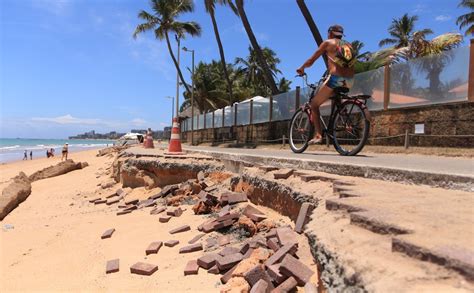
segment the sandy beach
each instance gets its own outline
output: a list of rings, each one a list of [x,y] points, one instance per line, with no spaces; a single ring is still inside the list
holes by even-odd
[[[217,292],[220,275],[212,275],[201,269],[198,275],[187,276],[183,280],[183,270],[187,262],[202,255],[202,251],[186,254],[178,254],[179,247],[184,245],[199,232],[194,229],[207,218],[203,216],[195,216],[190,205],[181,217],[173,218],[169,223],[159,223],[157,215],[150,215],[149,209],[138,210],[125,216],[117,216],[117,205],[94,205],[87,201],[101,192],[106,193],[111,191],[102,191],[97,185],[110,177],[104,173],[114,158],[105,156],[96,158],[97,150],[73,153],[70,157],[75,161],[88,161],[89,167],[52,178],[37,181],[32,184],[32,192],[28,199],[15,209],[1,222],[0,241],[0,291],[35,291],[39,290],[54,291],[145,291],[158,290],[162,292],[192,291]],[[28,175],[38,170],[58,162],[58,159],[40,159],[31,161],[20,161],[0,166],[2,186],[10,178],[23,171]],[[158,271],[150,277],[131,274],[129,267],[139,260],[158,265]],[[152,241],[167,241],[172,239],[179,240],[181,244],[172,248],[163,246],[157,254],[145,256],[145,250]],[[105,274],[106,261],[116,258],[120,258],[120,272],[112,274]],[[137,187],[128,197],[146,198],[155,191]],[[171,235],[167,232],[174,228],[186,224],[191,226],[191,231]],[[259,207],[268,215],[273,215],[281,221],[290,223],[290,220],[277,214],[272,210]],[[100,236],[109,228],[117,229],[112,238],[102,240]],[[308,243],[300,243],[300,251],[306,251],[310,260]],[[118,183],[109,190],[115,190],[120,187]],[[14,228],[5,228],[11,224]]]

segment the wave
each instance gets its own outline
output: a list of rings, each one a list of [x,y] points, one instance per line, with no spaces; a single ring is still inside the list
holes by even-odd
[[[10,146],[0,147],[0,150],[4,150],[15,149],[20,148],[20,145],[13,145],[15,146]]]

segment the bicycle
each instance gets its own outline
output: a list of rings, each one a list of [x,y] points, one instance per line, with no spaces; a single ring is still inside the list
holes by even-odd
[[[367,107],[367,100],[372,97],[369,95],[361,95],[351,96],[347,95],[349,89],[345,88],[336,88],[334,96],[330,98],[331,102],[331,110],[327,125],[322,116],[320,116],[323,137],[326,139],[327,146],[330,138],[334,147],[339,154],[347,156],[354,156],[362,150],[369,136],[370,120],[370,113]],[[316,85],[308,83],[306,73],[296,77],[302,77],[304,82],[311,90],[310,99],[295,112],[291,120],[289,132],[289,144],[293,152],[298,153],[302,153],[307,149],[309,140],[314,136],[314,118],[310,107],[311,101],[316,91],[324,82],[328,76],[327,70],[320,80]]]

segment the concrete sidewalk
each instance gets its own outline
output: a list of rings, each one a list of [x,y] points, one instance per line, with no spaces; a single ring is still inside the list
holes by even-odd
[[[243,164],[273,165],[279,167],[319,171],[341,175],[362,177],[385,180],[414,184],[424,184],[432,186],[469,191],[474,191],[474,160],[469,158],[462,158],[431,156],[422,155],[382,154],[370,153],[352,157],[341,156],[336,153],[317,151],[309,151],[302,154],[296,154],[289,150],[259,149],[225,148],[201,146],[191,146],[183,145],[183,149],[190,152],[200,153],[224,160],[228,160]],[[139,148],[133,148],[132,153],[148,156],[153,156],[155,150]],[[162,149],[168,147],[165,145],[158,145]]]

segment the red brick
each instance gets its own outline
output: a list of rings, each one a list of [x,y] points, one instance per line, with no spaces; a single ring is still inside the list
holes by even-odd
[[[131,200],[126,200],[125,203],[126,205],[130,205],[134,204],[133,205],[138,203],[139,201],[139,199],[129,199]]]
[[[117,194],[116,193],[112,193],[112,194],[106,196],[106,200],[107,199],[117,196]]]
[[[294,277],[297,281],[300,286],[304,286],[308,281],[309,283],[311,276],[315,273],[304,264],[292,256],[287,254],[283,259],[280,265],[280,272],[284,275],[288,277]]]
[[[218,265],[215,265],[211,267],[208,271],[208,273],[217,274],[221,273],[220,272],[217,266]]]
[[[227,227],[233,225],[236,220],[234,219],[229,219],[227,220],[226,220],[222,222],[221,222],[217,225],[215,227],[216,230],[223,229],[221,228]],[[222,225],[219,225],[220,224]]]
[[[92,203],[93,203],[101,199],[101,197],[97,197],[97,198],[90,199],[89,202]]]
[[[277,237],[281,245],[292,244],[297,244],[297,240],[298,234],[297,234],[289,227],[279,227],[281,228],[277,228],[276,233],[277,231]]]
[[[269,284],[271,284],[271,279],[270,277],[265,270],[263,265],[259,264],[254,267],[245,273],[244,276],[245,280],[252,286],[256,284],[259,280],[263,279],[264,280]]]
[[[273,172],[274,178],[275,179],[286,179],[290,177],[293,173],[293,170],[291,169],[282,169],[278,171],[274,173]]]
[[[224,206],[228,204],[235,204],[241,202],[245,202],[249,199],[247,199],[247,195],[245,193],[231,192],[223,192],[225,193],[221,194],[220,201],[222,206]]]
[[[137,209],[137,206],[136,205],[133,205],[129,206],[125,209],[123,210],[126,211],[130,211],[130,212]]]
[[[171,240],[167,241],[163,244],[168,247],[173,247],[177,245],[178,243],[179,245],[179,241],[177,240]]]
[[[268,239],[267,240],[267,246],[275,252],[279,250],[280,249],[280,245],[278,243],[277,238],[273,237],[272,237]]]
[[[111,205],[119,202],[120,201],[120,197],[114,196],[116,197],[109,198],[106,203],[107,205]]]
[[[303,203],[300,209],[296,222],[295,226],[295,230],[296,232],[301,234],[303,232],[304,226],[306,223],[309,217],[309,213],[312,211],[313,207],[314,206],[310,203],[306,202],[304,203]]]
[[[170,234],[174,234],[183,232],[191,230],[190,226],[188,225],[183,225],[185,226],[181,226],[176,228],[169,231]]]
[[[101,237],[101,239],[103,239],[110,238],[115,231],[115,229],[113,228],[111,229],[109,229],[104,232]]]
[[[167,215],[176,217],[180,217],[182,215],[183,211],[180,207],[176,208],[172,210],[167,211]]]
[[[218,238],[218,243],[221,247],[222,246],[226,245],[230,243],[230,237],[229,235],[225,235]]]
[[[274,293],[278,293],[289,292],[296,288],[297,284],[297,282],[294,277],[289,277],[277,287],[273,290],[270,292]]]
[[[132,274],[146,275],[147,276],[151,275],[158,270],[158,266],[146,263],[140,262],[138,262],[136,263],[130,267],[130,270]]]
[[[153,209],[150,212],[151,215],[154,215],[159,214],[165,211],[167,209],[164,207],[157,207]]]
[[[240,217],[239,213],[230,213],[232,214],[228,214],[221,217],[218,217],[216,221],[221,222],[223,222],[230,219],[238,219]]]
[[[203,250],[203,248],[202,243],[197,243],[195,244],[194,244],[180,248],[179,252],[180,254],[185,253],[189,253],[201,250]]]
[[[263,171],[268,172],[276,170],[280,169],[279,168],[272,166],[259,166],[259,169]]]
[[[129,207],[129,206],[124,204],[120,204],[119,206],[118,204],[118,208],[124,209]]]
[[[171,218],[170,216],[162,216],[159,218],[159,222],[163,223],[167,223]]]
[[[119,271],[119,259],[115,259],[107,261],[106,268],[106,274],[114,273]]]
[[[273,228],[269,230],[265,235],[265,236],[267,239],[273,237],[277,237],[276,230],[276,228]]]
[[[318,293],[318,289],[316,285],[315,284],[311,282],[307,282],[304,287],[304,292],[307,293]]]
[[[152,242],[148,247],[146,250],[146,255],[152,254],[156,254],[159,250],[161,247],[163,243],[160,241],[156,242]]]
[[[251,220],[255,222],[259,222],[267,218],[266,215],[262,214],[251,214],[247,216],[251,219]]]
[[[116,191],[116,195],[124,197],[124,195],[125,197],[127,193],[120,188]]]
[[[180,187],[176,184],[177,185],[168,185],[163,188],[161,192],[162,195],[165,196],[169,194],[170,193],[172,193]]]
[[[320,176],[316,175],[307,174],[304,174],[300,175],[301,180],[305,182],[308,182],[316,180],[320,180]]]
[[[239,253],[235,253],[225,256],[221,256],[216,259],[216,263],[220,271],[224,271],[231,268],[241,261],[243,259],[243,255]]]
[[[246,254],[246,253],[249,249],[250,248],[250,244],[247,242],[248,243],[244,243],[240,249],[239,253],[240,252],[242,254]]]
[[[211,254],[207,254],[197,259],[197,264],[201,267],[205,269],[209,269],[216,265],[216,260],[219,256],[220,255],[213,253],[209,253]]]
[[[235,266],[229,270],[220,278],[221,282],[221,283],[225,284],[232,278],[232,274],[236,268],[238,266]]]
[[[185,276],[190,275],[197,275],[198,273],[199,267],[196,260],[190,260],[192,261],[188,261],[184,270],[184,274]]]
[[[107,202],[107,200],[105,199],[101,199],[97,200],[93,203],[97,205],[98,204],[102,204]]]
[[[218,213],[218,217],[222,217],[229,214],[230,212],[230,207],[231,206],[227,205],[226,206],[222,208],[220,212]]]
[[[280,264],[275,264],[268,267],[267,272],[273,281],[277,284],[279,284],[283,282],[287,277],[281,274],[279,270],[280,266]]]
[[[282,259],[289,253],[296,251],[296,245],[294,244],[287,244],[282,247],[265,261],[265,264],[267,268],[272,265],[279,262]]]
[[[119,215],[123,215],[131,213],[131,211],[129,210],[124,210],[117,212],[116,216],[117,215],[118,216]]]
[[[269,291],[269,285],[264,279],[260,280],[252,286],[250,292],[248,293],[265,293]]]
[[[244,259],[249,258],[254,250],[253,248],[249,248],[245,254],[243,256]]]
[[[138,202],[139,209],[140,208],[150,207],[156,205],[156,201],[151,199],[146,199],[148,200],[145,200]]]
[[[215,230],[219,227],[221,228],[223,227],[222,224],[214,220],[213,220],[206,223],[202,226],[202,231],[206,233],[209,233]]]
[[[197,235],[190,240],[189,239],[188,244],[192,244],[196,242],[200,239],[206,234],[203,233],[201,233]]]
[[[218,253],[221,256],[225,256],[233,254],[240,253],[240,249],[233,247],[225,247],[223,250]]]

